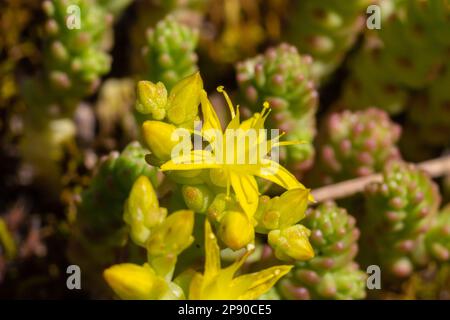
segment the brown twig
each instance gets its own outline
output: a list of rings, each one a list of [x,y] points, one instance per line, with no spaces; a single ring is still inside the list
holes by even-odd
[[[347,197],[364,190],[365,186],[370,183],[383,181],[381,173],[345,181],[313,190],[312,193],[316,201],[321,202],[328,200],[333,200]],[[418,167],[425,171],[432,177],[439,177],[446,174],[450,174],[450,154],[439,158],[423,162],[417,165]]]

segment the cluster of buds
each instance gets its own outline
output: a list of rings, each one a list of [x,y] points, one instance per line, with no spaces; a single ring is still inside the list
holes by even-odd
[[[178,255],[193,243],[192,233],[194,224],[194,213],[189,210],[181,210],[168,215],[166,209],[160,207],[155,191],[149,179],[145,176],[140,176],[135,182],[125,203],[123,218],[128,227],[130,236],[135,244],[146,249],[148,262],[141,265],[126,263],[111,266],[103,272],[107,282],[117,295],[123,299],[179,299],[184,298],[183,290],[176,284],[172,280]]]
[[[301,52],[308,53],[314,57],[313,73],[315,78],[322,78],[327,76],[337,68],[344,59],[346,54],[355,43],[359,34],[365,25],[365,12],[370,3],[376,1],[370,0],[352,0],[343,2],[338,0],[327,0],[318,2],[313,0],[298,1],[293,9],[293,13],[290,21],[292,33],[288,36],[291,42],[297,46]]]
[[[158,22],[155,28],[147,30],[147,45],[144,49],[145,58],[148,65],[148,73],[146,77],[153,82],[162,81],[169,90],[178,82],[182,79],[196,72],[197,70],[197,56],[195,49],[197,45],[199,33],[198,30],[192,28],[177,21],[174,17],[169,15],[164,19]]]
[[[287,139],[304,141],[306,143],[290,148],[285,156],[285,160],[288,165],[299,167],[294,169],[303,169],[311,164],[314,153],[312,142],[316,132],[315,116],[318,103],[318,96],[315,83],[311,77],[312,58],[307,55],[300,55],[295,47],[284,43],[278,46],[270,48],[263,54],[236,64],[237,78],[241,94],[246,102],[246,106],[255,112],[265,100],[269,102],[274,113],[269,121],[269,127],[278,128],[287,133]]]
[[[127,235],[122,217],[124,203],[136,179],[140,176],[147,176],[155,186],[159,185],[156,171],[145,162],[144,158],[147,151],[136,142],[132,142],[121,153],[113,152],[106,156],[101,160],[88,188],[81,193],[81,201],[78,207],[76,221],[72,228],[73,236],[70,243],[68,253],[70,260],[83,268],[85,276],[90,279],[91,289],[96,290],[103,287],[97,283],[103,268],[116,261],[117,253],[127,249],[126,240]],[[99,290],[99,295],[105,294]]]
[[[292,271],[284,278],[280,282],[277,287],[281,295],[288,299],[302,300],[307,299],[361,299],[365,297],[365,273],[359,269],[354,260],[358,250],[359,231],[356,225],[356,221],[345,209],[338,207],[334,202],[328,202],[308,211],[304,223],[311,231],[310,241],[316,253],[314,258],[308,261],[296,263]]]
[[[381,110],[373,108],[363,111],[353,112],[346,110],[342,112],[331,114],[327,120],[323,135],[320,139],[320,153],[319,158],[320,164],[319,168],[321,177],[324,183],[330,183],[339,181],[350,178],[369,175],[381,171],[385,164],[391,160],[400,158],[400,154],[396,144],[400,137],[401,128],[390,120],[388,114]]]
[[[126,202],[124,213],[124,219],[130,230],[130,236],[136,244],[146,249],[148,262],[141,265],[126,263],[111,266],[104,271],[104,278],[116,294],[122,299],[155,299],[159,300],[170,299],[255,299],[266,292],[284,275],[290,270],[291,266],[278,266],[266,269],[255,273],[234,277],[234,275],[246,260],[253,250],[248,250],[245,254],[229,267],[222,270],[220,260],[220,249],[215,236],[207,219],[204,232],[205,265],[203,274],[189,268],[176,275],[174,273],[178,256],[193,243],[194,215],[193,210],[181,210],[168,215],[166,209],[160,207],[154,190],[148,178],[141,176],[136,181]]]
[[[382,182],[370,184],[367,188],[366,195],[366,206],[367,212],[362,223],[362,229],[364,250],[362,251],[372,263],[377,260],[387,276],[408,277],[413,271],[416,264],[422,264],[426,254],[422,248],[425,235],[432,225],[440,203],[440,198],[437,186],[428,175],[413,165],[400,162],[392,162],[384,169]]]
[[[407,1],[403,0],[380,1],[382,20],[381,30],[375,30],[367,35],[364,46],[355,56],[350,68],[352,75],[345,86],[342,100],[346,106],[353,108],[364,108],[371,105],[375,105],[393,114],[403,111],[407,105],[407,99],[409,92],[413,90],[424,89],[439,78],[439,71],[446,62],[450,43],[448,34],[449,24],[450,6],[446,0],[434,0],[430,1],[416,0]],[[416,52],[413,59],[411,52]],[[447,30],[440,32],[435,30]]]

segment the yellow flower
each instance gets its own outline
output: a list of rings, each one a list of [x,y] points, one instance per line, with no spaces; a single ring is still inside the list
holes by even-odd
[[[257,298],[272,288],[277,281],[291,270],[292,266],[285,265],[272,267],[258,272],[234,277],[235,274],[245,261],[252,251],[248,251],[245,255],[231,265],[223,269],[221,267],[220,256],[220,252],[217,240],[211,229],[210,223],[206,219],[205,226],[205,266],[203,274],[196,273],[191,282],[189,290],[189,299],[199,300],[210,299],[224,300],[233,299],[248,300]]]
[[[240,122],[239,108],[235,109],[223,88],[219,86],[218,91],[223,92],[231,113],[232,119],[223,133],[217,114],[203,89],[200,99],[203,116],[203,125],[200,134],[209,142],[209,146],[204,149],[191,150],[189,154],[181,155],[172,159],[161,166],[162,171],[210,169],[210,177],[213,183],[222,187],[227,187],[227,194],[232,186],[240,205],[251,221],[258,205],[259,193],[255,176],[271,181],[288,190],[299,188],[306,189],[291,173],[276,161],[267,158],[273,147],[301,143],[296,141],[279,142],[282,134],[268,141],[264,127],[264,123],[270,111],[268,103],[265,103],[262,112],[254,114],[250,119]],[[313,201],[311,194],[308,198]]]

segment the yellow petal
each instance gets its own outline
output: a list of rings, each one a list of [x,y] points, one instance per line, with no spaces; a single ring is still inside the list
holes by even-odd
[[[253,176],[244,174],[237,173],[230,170],[230,174],[231,184],[236,195],[238,201],[240,205],[251,221],[256,210],[258,206],[259,194],[257,182]]]
[[[192,150],[189,154],[175,158],[163,164],[160,169],[163,171],[176,170],[192,170],[208,168],[218,168],[222,167],[221,165],[216,163],[215,157],[209,152],[202,150]]]
[[[259,171],[254,174],[262,178],[273,182],[288,190],[298,188],[306,189],[297,179],[294,175],[290,173],[287,169],[282,166],[274,161],[268,160],[267,165],[261,166]]]
[[[241,276],[233,280],[233,286],[235,290],[244,292],[237,298],[243,300],[251,300],[256,299],[271,289],[281,277],[285,275],[290,271],[293,266],[285,265],[273,267],[254,273]]]
[[[222,131],[221,125],[217,115],[211,103],[207,97],[207,93],[203,90],[201,94],[201,108],[203,116],[202,132],[203,131],[213,129]]]
[[[199,300],[203,298],[202,296],[204,285],[204,277],[203,275],[199,273],[195,273],[195,274],[192,279],[189,286],[189,299],[192,300]]]
[[[205,260],[204,281],[207,282],[213,278],[219,273],[221,265],[220,260],[220,251],[219,247],[217,243],[217,239],[212,231],[211,226],[207,219],[205,222]]]
[[[239,129],[240,125],[240,116],[239,107],[238,105],[235,116],[232,119],[229,123],[226,128],[226,130],[235,130]]]

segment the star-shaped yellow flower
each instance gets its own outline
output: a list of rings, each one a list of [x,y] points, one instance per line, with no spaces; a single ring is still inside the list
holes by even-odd
[[[242,300],[249,300],[257,298],[272,288],[277,281],[291,270],[292,266],[284,265],[272,267],[258,272],[234,277],[235,274],[245,261],[251,252],[250,250],[246,254],[231,265],[223,269],[221,268],[220,255],[220,250],[215,236],[207,219],[205,225],[205,266],[203,274],[196,273],[193,277],[189,287],[189,299],[200,300],[210,299],[219,300],[237,299]]]
[[[160,166],[163,171],[178,170],[187,170],[210,169],[210,177],[216,184],[227,188],[229,194],[230,186],[234,190],[239,204],[251,220],[258,206],[259,193],[255,176],[271,181],[288,190],[299,188],[306,189],[290,172],[276,161],[267,158],[273,147],[301,143],[296,141],[290,141],[280,142],[279,139],[283,134],[267,141],[267,134],[264,129],[264,123],[270,111],[268,103],[265,103],[262,112],[254,114],[251,118],[241,123],[240,119],[239,106],[235,109],[230,99],[220,86],[217,91],[223,92],[230,110],[232,119],[224,132],[223,132],[217,115],[204,90],[201,93],[201,108],[203,116],[203,125],[200,133],[209,143],[209,147],[199,150],[191,150],[189,154],[176,157]],[[312,195],[309,200],[313,201]]]

